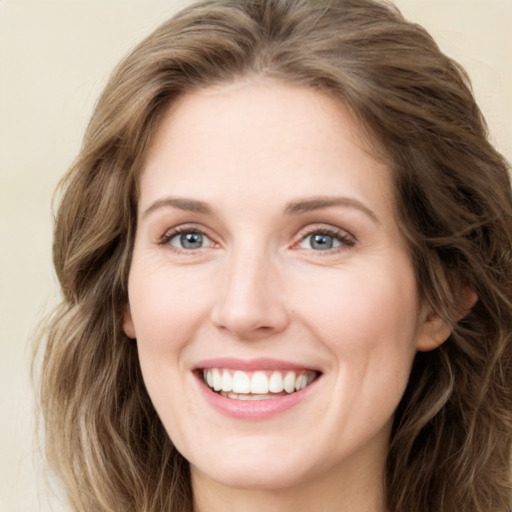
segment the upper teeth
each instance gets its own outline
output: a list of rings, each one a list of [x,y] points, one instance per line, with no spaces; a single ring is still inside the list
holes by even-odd
[[[307,370],[297,371],[262,371],[248,372],[237,370],[212,368],[203,370],[203,378],[209,387],[217,391],[232,392],[238,394],[246,394],[250,393],[255,394],[280,393],[284,391],[288,393],[292,393],[305,387],[313,381],[316,375],[314,371]]]

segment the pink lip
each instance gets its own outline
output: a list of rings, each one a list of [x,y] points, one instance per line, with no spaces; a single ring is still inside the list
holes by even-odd
[[[313,392],[320,378],[319,376],[307,387],[288,395],[265,400],[239,400],[227,398],[211,390],[204,382],[199,369],[212,368],[221,368],[238,369],[246,371],[269,370],[293,370],[310,369],[303,366],[287,362],[270,359],[259,359],[247,361],[229,358],[205,360],[196,365],[194,373],[201,393],[209,405],[222,414],[232,418],[248,420],[263,420],[272,418],[290,409],[299,404]]]
[[[218,368],[222,368],[247,371],[270,370],[310,370],[319,371],[319,369],[286,361],[267,358],[261,358],[248,360],[244,360],[236,358],[217,358],[201,361],[194,366],[195,370],[201,369]]]

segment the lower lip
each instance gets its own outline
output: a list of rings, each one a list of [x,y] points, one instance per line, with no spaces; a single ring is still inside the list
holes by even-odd
[[[282,413],[294,407],[304,400],[312,391],[315,387],[320,377],[319,377],[306,387],[289,395],[269,399],[259,400],[240,400],[227,398],[211,390],[204,382],[200,376],[197,376],[201,392],[209,404],[215,409],[223,414],[233,418],[249,420],[260,420],[269,419]]]

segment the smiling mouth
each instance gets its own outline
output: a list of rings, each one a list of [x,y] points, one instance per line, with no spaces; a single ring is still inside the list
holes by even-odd
[[[274,370],[267,370],[250,372],[220,368],[208,368],[201,371],[203,381],[211,390],[227,398],[238,400],[264,400],[273,399],[292,394],[307,387],[319,376],[318,372],[311,370],[290,370],[286,371]]]

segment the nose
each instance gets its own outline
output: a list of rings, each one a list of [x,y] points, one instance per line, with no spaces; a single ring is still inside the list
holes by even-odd
[[[279,333],[285,330],[289,322],[289,316],[285,298],[285,293],[276,266],[263,252],[258,254],[239,251],[225,261],[221,274],[221,283],[219,287],[217,299],[211,313],[212,322],[218,328],[224,330],[239,339],[247,341],[263,339]]]

